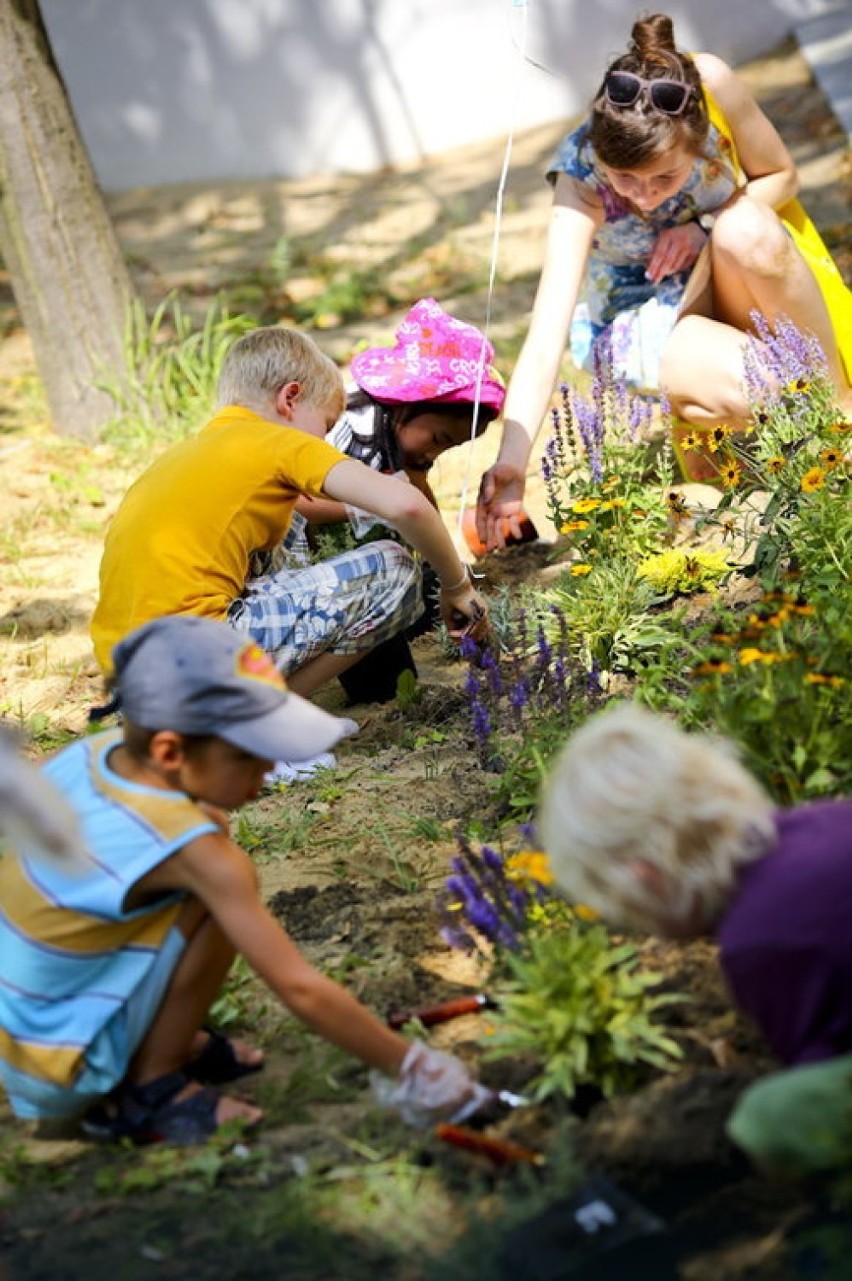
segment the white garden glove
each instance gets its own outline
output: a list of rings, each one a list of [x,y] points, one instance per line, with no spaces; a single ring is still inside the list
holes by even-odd
[[[380,1105],[395,1109],[405,1123],[418,1128],[425,1128],[440,1121],[460,1122],[492,1098],[492,1092],[474,1080],[463,1063],[448,1053],[430,1048],[416,1039],[408,1049],[396,1080],[375,1071],[369,1075],[374,1097]]]

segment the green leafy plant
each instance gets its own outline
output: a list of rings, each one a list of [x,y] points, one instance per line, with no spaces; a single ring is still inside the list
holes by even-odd
[[[490,1018],[494,1029],[488,1040],[488,1058],[533,1054],[542,1067],[528,1088],[537,1100],[559,1093],[570,1098],[583,1083],[595,1084],[606,1096],[631,1086],[642,1064],[668,1071],[681,1056],[680,1047],[656,1023],[662,1009],[683,997],[652,992],[659,983],[659,976],[640,970],[635,948],[628,944],[614,945],[608,932],[602,925],[575,922],[568,928],[549,928],[527,934],[524,950],[505,955],[511,978],[507,991],[500,991],[500,1009]]]
[[[561,385],[562,408],[552,410],[553,431],[541,462],[551,516],[558,530],[566,536],[577,557],[576,573],[601,559],[620,555],[632,559],[651,553],[667,534],[669,519],[666,497],[673,480],[671,453],[666,443],[653,452],[646,445],[655,411],[650,401],[629,393],[604,359],[600,362],[587,397],[568,385]]]
[[[598,562],[590,574],[577,577],[571,568],[561,575],[553,585],[538,595],[538,614],[549,637],[557,625],[565,629],[569,654],[591,673],[627,671],[653,661],[660,649],[671,642],[671,627],[652,610],[659,601],[656,586],[640,576],[637,563],[625,557],[616,557],[611,560]]]
[[[722,732],[740,745],[747,765],[780,803],[789,804],[825,794],[841,794],[852,786],[852,718],[846,674],[852,649],[852,626],[843,596],[827,592],[807,602],[798,592],[770,592],[744,612],[719,607],[709,618],[689,629],[667,653],[665,661],[638,674],[637,698],[657,710],[674,710],[683,724]]]
[[[121,381],[104,380],[100,385],[116,402],[116,416],[105,432],[105,439],[126,449],[150,448],[152,439],[171,441],[183,438],[196,428],[214,407],[216,385],[224,355],[235,340],[256,325],[248,315],[232,315],[221,299],[209,306],[199,325],[174,294],[167,296],[149,318],[138,301],[129,310],[124,341],[126,371]]]

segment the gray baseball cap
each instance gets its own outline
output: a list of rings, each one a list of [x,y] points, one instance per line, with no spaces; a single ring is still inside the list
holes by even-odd
[[[143,728],[219,737],[263,759],[301,761],[323,753],[352,731],[353,722],[335,717],[290,691],[269,656],[252,640],[226,623],[190,614],[161,617],[132,631],[114,647],[114,685],[120,708],[129,720]]]

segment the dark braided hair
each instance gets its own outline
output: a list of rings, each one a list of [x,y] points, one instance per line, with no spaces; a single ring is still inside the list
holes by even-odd
[[[629,50],[610,64],[593,102],[589,123],[589,139],[600,161],[613,169],[631,170],[649,163],[672,149],[679,147],[696,156],[701,154],[707,136],[709,125],[698,71],[691,57],[676,48],[672,21],[666,14],[654,14],[639,20],[633,25]],[[628,71],[647,79],[664,78],[682,81],[695,89],[682,113],[676,116],[666,115],[655,108],[643,92],[630,107],[619,107],[609,102],[605,94],[606,76],[612,71]]]

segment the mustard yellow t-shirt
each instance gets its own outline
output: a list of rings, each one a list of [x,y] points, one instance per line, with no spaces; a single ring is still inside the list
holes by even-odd
[[[271,422],[242,407],[232,406],[221,410],[197,435],[168,449],[129,489],[108,530],[100,570],[100,593],[91,628],[97,661],[107,675],[112,671],[111,648],[132,629],[156,617],[171,614],[197,614],[220,619],[245,586],[251,552],[275,548],[289,527],[295,502],[301,493],[320,496],[327,473],[346,456],[329,444],[298,429]]]

